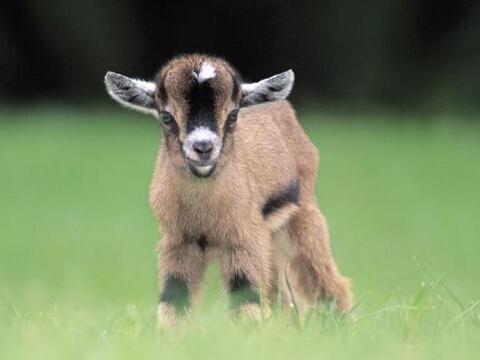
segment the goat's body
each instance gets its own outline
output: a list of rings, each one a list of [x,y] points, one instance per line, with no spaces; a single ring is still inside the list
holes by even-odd
[[[164,324],[176,321],[177,315],[187,309],[196,296],[206,265],[214,259],[218,259],[233,309],[259,318],[261,297],[266,305],[280,295],[287,308],[294,303],[302,309],[320,300],[335,299],[339,310],[347,309],[351,303],[349,281],[339,274],[332,255],[326,222],[316,203],[315,186],[318,158],[317,150],[298,123],[293,110],[286,100],[293,86],[294,72],[289,70],[254,83],[244,83],[239,73],[223,59],[201,54],[190,54],[174,58],[162,67],[153,83],[110,72],[106,73],[105,82],[108,93],[120,104],[159,117],[163,131],[163,140],[158,156],[150,193],[150,202],[163,234],[159,249],[159,276],[162,288],[158,309],[159,321]]]
[[[253,106],[240,111],[232,152],[228,160],[216,177],[206,180],[193,178],[181,170],[177,170],[170,162],[168,156],[161,149],[152,186],[151,200],[155,213],[162,222],[164,228],[174,224],[179,227],[179,221],[186,223],[181,232],[208,236],[210,244],[232,241],[232,236],[225,236],[217,232],[226,232],[228,227],[245,229],[245,222],[251,222],[264,226],[271,224],[270,218],[276,215],[275,211],[265,218],[262,213],[262,209],[270,197],[284,190],[293,182],[299,180],[310,183],[310,190],[314,179],[300,179],[310,174],[314,176],[316,170],[317,156],[316,150],[296,122],[292,109],[286,101]],[[312,169],[304,169],[300,175],[298,160],[302,147],[304,156],[310,159],[306,165]],[[180,209],[181,204],[188,204],[188,207]]]
[[[161,146],[151,187],[150,201],[155,215],[162,225],[164,236],[160,243],[160,273],[185,279],[192,294],[197,290],[206,264],[212,260],[218,258],[226,281],[240,273],[264,294],[273,299],[278,289],[281,293],[285,304],[289,304],[293,296],[302,303],[311,303],[326,297],[336,298],[340,308],[345,310],[350,304],[348,282],[339,275],[331,254],[327,228],[323,217],[317,207],[314,193],[318,159],[317,150],[298,123],[292,108],[285,100],[245,108],[239,114],[237,127],[228,160],[220,159],[219,165],[221,169],[216,176],[206,180],[194,178],[175,166]],[[286,290],[286,275],[295,294]]]

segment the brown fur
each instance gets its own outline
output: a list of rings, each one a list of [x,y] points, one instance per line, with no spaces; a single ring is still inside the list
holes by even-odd
[[[240,105],[241,91],[235,94],[235,87],[240,78],[234,69],[223,60],[203,55],[190,55],[174,59],[162,68],[157,77],[155,101],[159,111],[168,111],[175,117],[179,132],[173,133],[164,128],[165,141],[161,144],[150,189],[150,204],[163,232],[163,237],[159,244],[159,277],[163,288],[167,279],[182,280],[188,289],[188,296],[194,301],[199,291],[203,274],[208,263],[217,259],[227,288],[234,278],[240,285],[245,282],[262,295],[266,307],[280,295],[282,303],[289,308],[294,301],[302,310],[322,300],[334,299],[340,312],[351,307],[350,281],[340,275],[332,256],[326,220],[316,205],[315,186],[318,158],[317,150],[297,121],[294,111],[287,101],[275,101],[240,109],[235,130],[229,134],[225,129],[227,114]],[[185,97],[193,84],[192,72],[198,71],[204,61],[208,61],[216,69],[216,76],[211,81],[215,90],[215,114],[218,125],[218,132],[223,138],[223,146],[214,174],[206,178],[197,178],[189,171],[181,146],[185,138],[190,103]],[[296,181],[300,184],[298,201],[287,201],[266,214],[261,211],[267,201]],[[160,302],[158,314],[160,323],[175,323],[176,309],[170,303]],[[238,309],[257,319],[260,309],[256,303],[248,302],[240,305]]]
[[[343,311],[351,306],[350,282],[339,274],[331,253],[329,236],[325,219],[317,207],[314,193],[318,158],[316,149],[299,125],[290,105],[286,100],[248,107],[240,111],[231,149],[222,155],[222,167],[213,178],[206,181],[193,178],[177,168],[165,143],[161,146],[151,187],[150,201],[155,214],[163,226],[164,238],[160,241],[159,256],[160,279],[172,274],[185,279],[192,294],[197,294],[206,264],[215,259],[220,259],[221,270],[225,279],[229,279],[236,273],[244,273],[266,298],[275,299],[278,278],[285,305],[292,300],[279,271],[286,272],[293,287],[297,303],[313,304],[320,300],[331,298],[336,299],[338,308]],[[279,189],[283,189],[297,177],[300,182],[300,199],[298,205],[291,204],[264,220],[260,210],[266,199]],[[284,245],[276,241],[283,236],[289,241],[288,266],[282,256],[275,256],[276,248]],[[185,242],[185,233],[190,240],[204,234],[209,244],[204,252],[195,244]],[[170,70],[180,71],[174,64],[169,64],[162,72],[163,76]],[[173,84],[170,91],[181,98],[178,85]]]

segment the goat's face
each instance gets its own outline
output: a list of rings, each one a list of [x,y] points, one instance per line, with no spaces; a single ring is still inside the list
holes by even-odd
[[[165,65],[158,74],[155,82],[147,82],[128,78],[122,75],[108,72],[105,79],[107,90],[112,97],[122,104],[135,109],[153,114],[160,118],[164,133],[166,147],[170,157],[177,167],[186,168],[197,177],[209,177],[217,168],[221,157],[227,158],[231,147],[238,111],[240,107],[268,101],[286,99],[293,85],[293,74],[291,70],[256,83],[248,84],[242,83],[238,74],[230,65],[220,59],[202,55],[189,55],[176,58]]]
[[[157,87],[156,102],[167,139],[167,146],[170,153],[175,156],[175,152],[179,152],[185,163],[194,175],[202,177],[207,177],[212,174],[216,167],[221,154],[225,156],[224,143],[230,140],[230,135],[233,131],[240,100],[240,83],[233,69],[221,61],[214,59],[207,59],[199,57],[182,57],[174,60],[165,66],[157,77]]]

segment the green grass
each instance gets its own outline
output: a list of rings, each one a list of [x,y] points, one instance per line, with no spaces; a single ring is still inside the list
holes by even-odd
[[[172,332],[155,331],[155,306],[157,298],[155,259],[156,227],[147,204],[148,187],[160,134],[154,120],[123,111],[38,108],[34,110],[0,112],[0,359],[213,359],[249,359],[254,358],[293,359],[428,359],[477,358],[480,351],[480,125],[461,118],[447,117],[425,122],[393,115],[351,116],[316,113],[300,114],[306,129],[320,149],[321,161],[317,192],[319,201],[329,220],[335,255],[342,272],[353,279],[357,305],[348,317],[338,320],[324,307],[310,313],[302,323],[277,313],[261,324],[235,324],[228,318],[226,297],[220,288],[215,266],[209,273],[204,291],[204,304],[193,315],[190,322]]]

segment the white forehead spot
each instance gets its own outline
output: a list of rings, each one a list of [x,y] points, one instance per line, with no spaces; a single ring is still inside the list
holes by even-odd
[[[201,83],[216,76],[215,68],[209,63],[207,62],[203,62],[201,66],[198,74],[194,72],[193,73],[194,76],[198,82],[199,83]]]

